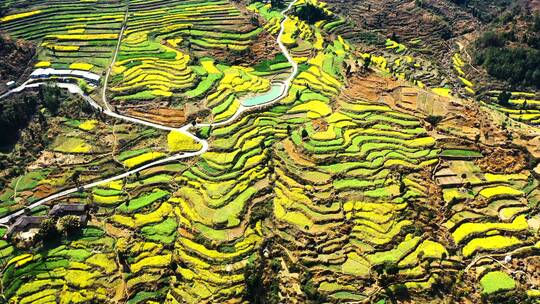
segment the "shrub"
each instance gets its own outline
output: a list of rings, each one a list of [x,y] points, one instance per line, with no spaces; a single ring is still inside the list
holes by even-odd
[[[443,118],[442,116],[436,115],[428,115],[425,120],[430,124],[433,126],[435,126],[441,122]]]
[[[272,201],[268,200],[268,201],[257,204],[252,207],[251,216],[249,222],[251,227],[255,227],[256,223],[270,217],[273,213],[273,206]]]
[[[510,105],[509,102],[509,101],[511,97],[511,93],[510,93],[507,91],[502,91],[498,96],[498,102],[501,106],[505,106],[506,107]]]

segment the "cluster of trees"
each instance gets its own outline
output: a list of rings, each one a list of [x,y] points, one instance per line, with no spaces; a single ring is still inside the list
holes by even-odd
[[[246,288],[245,300],[254,304],[276,304],[280,303],[279,290],[279,273],[281,269],[281,264],[278,258],[271,258],[271,254],[268,250],[266,253],[259,253],[254,260],[249,262],[244,269],[244,273]],[[265,241],[262,247],[266,250],[272,246],[270,241]]]
[[[272,7],[275,8],[284,8],[285,6],[285,1],[283,0],[271,0],[270,2]]]
[[[35,242],[41,241],[45,243],[52,242],[60,240],[63,236],[67,237],[68,236],[76,234],[82,228],[82,224],[79,217],[70,215],[59,218],[49,218],[43,221],[41,224],[39,232],[36,236]]]
[[[295,13],[298,18],[305,21],[309,24],[313,24],[319,21],[327,19],[328,17],[324,10],[321,8],[317,6],[310,3],[306,3],[306,4],[301,6],[297,9]]]
[[[57,114],[61,104],[62,92],[60,88],[54,85],[47,85],[45,86],[41,86],[39,92],[39,96],[43,103],[43,105],[51,114],[55,115]]]
[[[31,95],[27,95],[20,99],[11,98],[3,100],[0,104],[0,131],[0,142],[4,145],[11,145],[18,139],[18,131],[26,126],[36,111],[38,100],[36,96]]]
[[[472,16],[477,18],[483,22],[489,22],[497,18],[501,17],[501,11],[515,3],[517,1],[505,0],[451,0],[449,1],[457,5],[468,9]],[[520,5],[516,5],[516,7]]]
[[[512,85],[521,86],[519,85],[540,87],[540,18],[536,16],[533,28],[534,32],[528,33],[517,38],[513,31],[503,33],[487,32],[478,39],[476,43],[476,51],[474,57],[475,63],[484,67],[490,75],[496,78],[507,81]],[[516,45],[518,46],[510,46],[510,44]]]
[[[540,88],[540,51],[536,50],[530,50],[523,48],[498,48],[490,47],[476,54],[475,61],[486,68],[489,74],[501,80],[508,80],[511,85],[533,85]]]
[[[61,102],[61,89],[54,86],[45,86],[40,89],[39,94],[26,94],[19,98],[11,98],[3,99],[0,105],[0,128],[3,132],[0,133],[0,141],[3,146],[10,146],[18,140],[19,131],[26,127],[36,112],[40,104],[54,115],[58,112]]]
[[[57,246],[62,240],[71,238],[79,235],[84,224],[81,220],[79,216],[69,215],[58,218],[54,217],[43,220],[39,227],[39,231],[35,234],[33,238],[29,239],[20,238],[18,235],[14,236],[11,240],[18,249],[24,249],[33,248],[37,246],[52,247]],[[30,213],[25,212],[26,215],[30,215]]]

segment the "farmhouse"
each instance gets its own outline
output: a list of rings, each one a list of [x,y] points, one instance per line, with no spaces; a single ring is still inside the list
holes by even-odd
[[[52,217],[60,217],[68,215],[78,215],[80,216],[87,215],[89,209],[89,205],[85,204],[58,204],[53,206],[51,210],[49,212],[49,216]]]
[[[48,217],[44,216],[21,216],[9,227],[5,235],[8,237],[12,236],[16,234],[24,232],[28,232],[33,229],[39,229],[41,223]]]

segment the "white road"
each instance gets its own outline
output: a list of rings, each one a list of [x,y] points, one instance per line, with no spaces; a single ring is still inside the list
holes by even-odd
[[[113,181],[125,178],[140,171],[159,165],[182,159],[198,156],[208,151],[209,145],[207,141],[199,138],[189,132],[189,129],[200,127],[215,127],[227,125],[233,122],[245,112],[271,105],[286,97],[294,79],[298,72],[298,65],[294,60],[281,40],[285,30],[284,24],[288,18],[286,14],[293,6],[297,0],[293,0],[282,13],[285,16],[280,24],[281,28],[277,38],[277,42],[282,52],[292,66],[292,71],[289,77],[283,82],[281,95],[272,100],[263,104],[252,106],[245,106],[241,105],[233,116],[226,120],[218,123],[193,125],[189,124],[179,128],[175,128],[116,113],[109,109],[105,94],[105,88],[103,91],[103,99],[106,109],[101,106],[93,99],[82,91],[77,85],[68,83],[55,83],[58,87],[66,89],[71,93],[79,95],[93,107],[106,115],[122,120],[166,131],[178,131],[194,139],[202,145],[201,150],[195,152],[183,153],[179,153],[147,164],[121,174],[80,186],[84,189],[89,189]],[[33,203],[25,207],[31,209],[76,192],[80,189],[75,187],[56,193]],[[46,83],[41,82],[31,83],[30,80],[0,96],[0,100],[14,93],[20,92],[27,88],[37,87]],[[24,210],[19,210],[0,219],[0,225],[8,223],[12,219],[24,214]],[[119,48],[118,45],[115,54],[115,58]],[[123,33],[125,25],[121,28]]]

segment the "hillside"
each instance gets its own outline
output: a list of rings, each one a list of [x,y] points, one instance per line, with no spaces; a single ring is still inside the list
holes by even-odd
[[[537,21],[535,1],[353,0],[236,1],[222,0],[109,0],[81,1],[11,0],[0,3],[0,32],[4,33],[0,59],[1,85],[12,79],[17,83],[0,94],[0,125],[4,130],[0,160],[0,295],[5,303],[533,303],[540,301],[540,206],[540,93],[535,86]],[[524,64],[532,72],[519,74]]]
[[[22,75],[29,64],[35,52],[35,46],[30,42],[22,40],[18,40],[16,41],[4,33],[0,31],[0,58],[3,58],[0,61],[0,92],[3,92],[7,89],[5,83],[9,81],[16,80]]]

